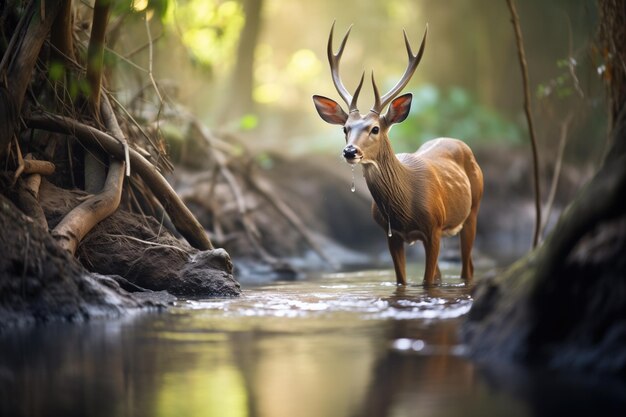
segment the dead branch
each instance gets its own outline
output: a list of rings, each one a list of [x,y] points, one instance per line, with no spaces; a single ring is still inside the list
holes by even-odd
[[[17,157],[17,168],[14,174],[13,183],[15,183],[20,176],[24,174],[31,174],[50,175],[54,173],[55,167],[53,163],[46,161],[34,160],[30,153],[23,158],[19,144],[16,139],[15,146]]]
[[[48,161],[36,160],[32,160],[24,159],[24,165],[23,174],[37,174],[46,176],[51,175],[55,172],[55,165]]]
[[[535,203],[536,215],[535,230],[533,240],[533,249],[538,245],[542,221],[541,218],[541,197],[539,175],[539,167],[537,146],[535,133],[532,116],[531,105],[529,82],[526,57],[523,42],[522,34],[517,11],[515,7],[514,0],[506,0],[511,13],[512,23],[514,27],[519,58],[523,82],[524,98],[524,108],[530,135],[533,163],[533,171],[535,195]]]
[[[267,252],[262,246],[259,241],[260,233],[256,225],[249,216],[249,211],[244,198],[243,193],[235,177],[229,168],[226,157],[222,152],[217,149],[212,149],[212,156],[216,164],[219,168],[220,173],[227,183],[231,190],[235,199],[242,224],[250,242],[262,259],[269,264],[277,264],[278,260]],[[192,124],[209,146],[211,146],[212,139],[202,124],[195,118],[191,119]]]
[[[262,178],[256,178],[252,175],[247,175],[246,179],[252,188],[256,190],[260,194],[293,226],[306,242],[320,258],[324,260],[332,267],[336,269],[338,266],[322,249],[313,238],[309,230],[302,222],[296,213],[291,208],[275,195],[271,188],[270,184]]]
[[[168,214],[176,228],[187,240],[194,247],[201,250],[214,249],[201,225],[180,199],[170,185],[157,170],[155,166],[133,149],[129,149],[129,153],[134,172],[141,177],[154,194]],[[47,130],[74,136],[78,140],[85,146],[92,149],[102,150],[118,159],[123,159],[124,151],[123,146],[113,137],[97,129],[79,122],[71,118],[49,114],[43,115],[34,115],[25,119],[26,125],[30,128]]]
[[[250,241],[257,250],[261,257],[270,263],[276,263],[275,258],[261,252],[262,248],[258,241],[259,233],[254,223],[250,218],[241,190],[228,166],[228,161],[225,155],[235,153],[235,147],[211,134],[200,122],[196,117],[190,114],[185,114],[192,125],[199,133],[209,146],[217,167],[233,192],[243,224]],[[333,267],[337,268],[336,264],[322,249],[313,238],[310,232],[291,208],[274,194],[268,182],[247,173],[243,173],[250,187],[270,204],[302,237],[307,244],[319,257]]]

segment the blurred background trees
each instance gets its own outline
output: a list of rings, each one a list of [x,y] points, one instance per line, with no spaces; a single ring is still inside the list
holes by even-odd
[[[355,24],[342,63],[342,75],[349,89],[354,87],[362,71],[375,71],[382,90],[394,85],[405,64],[402,27],[415,43],[427,22],[431,30],[423,61],[407,89],[415,94],[410,117],[390,134],[396,151],[412,151],[425,141],[438,136],[452,136],[465,140],[474,148],[488,178],[486,198],[497,200],[483,206],[485,221],[479,222],[513,238],[527,234],[525,197],[531,190],[526,135],[514,39],[505,2],[482,0],[418,1],[405,0],[371,1],[347,0],[340,5],[330,0],[310,2],[283,2],[276,0],[117,0],[112,2],[103,63],[110,93],[132,118],[143,130],[132,134],[153,138],[148,147],[160,165],[167,153],[175,164],[200,171],[212,169],[205,150],[197,153],[199,136],[206,149],[206,134],[196,127],[207,126],[227,145],[229,155],[249,160],[271,176],[292,178],[296,192],[308,178],[297,178],[298,169],[319,179],[315,169],[304,169],[300,161],[314,158],[333,162],[333,170],[349,177],[351,171],[336,159],[343,140],[339,130],[318,121],[310,98],[314,93],[335,96],[325,56],[326,39],[333,19],[340,32]],[[593,47],[598,20],[596,3],[592,0],[580,2],[532,0],[518,5],[527,51],[537,127],[545,205],[562,207],[597,167],[606,150],[608,118],[601,78],[607,75],[604,52]],[[65,76],[62,59],[52,61],[44,71],[51,82],[66,80],[67,89],[58,98],[73,105],[92,88],[85,78]],[[74,40],[80,60],[85,58],[94,1],[75,2]],[[290,158],[299,158],[287,175],[276,166]],[[367,85],[361,96],[362,103],[372,102],[372,91]],[[216,217],[208,215],[202,226],[216,234],[211,223]],[[15,23],[8,12],[2,16],[5,28]],[[239,174],[250,177],[250,165],[245,161]],[[3,33],[3,49],[11,39],[8,33]],[[551,182],[559,186],[555,197],[552,191]],[[507,215],[508,227],[497,218]],[[337,195],[334,191],[323,196],[326,200]],[[248,209],[239,201],[240,214]],[[172,168],[165,162],[164,172]]]
[[[159,47],[166,49],[155,67],[157,78],[174,81],[181,101],[190,105],[211,127],[224,122],[243,129],[257,128],[253,146],[285,148],[300,152],[320,148],[336,150],[338,137],[312,117],[310,99],[312,93],[334,95],[324,54],[329,25],[337,18],[339,29],[355,24],[342,69],[347,85],[354,87],[362,71],[376,71],[385,86],[393,85],[405,61],[401,31],[405,27],[410,39],[417,39],[427,21],[431,29],[425,57],[409,89],[416,93],[411,118],[394,131],[394,140],[400,149],[411,149],[428,138],[446,135],[460,137],[472,143],[519,144],[524,135],[515,46],[505,4],[488,1],[453,0],[448,2],[396,0],[377,2],[345,1],[340,8],[332,1],[284,3],[276,0],[254,1],[169,1],[162,23],[165,35]],[[543,152],[556,152],[560,122],[569,112],[576,112],[575,126],[570,131],[567,154],[571,158],[602,155],[603,146],[587,139],[606,127],[603,94],[598,74],[602,67],[601,55],[592,56],[590,45],[596,30],[597,14],[594,2],[530,1],[519,5],[527,45],[531,80],[538,105]],[[371,100],[371,91],[364,91],[363,101]]]

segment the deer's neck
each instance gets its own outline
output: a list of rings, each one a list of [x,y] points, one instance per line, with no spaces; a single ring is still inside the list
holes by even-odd
[[[371,194],[386,223],[391,221],[392,227],[400,228],[404,224],[408,224],[412,219],[411,204],[414,194],[419,191],[410,179],[416,175],[413,171],[418,170],[419,166],[409,168],[401,163],[396,156],[388,140],[383,143],[376,159],[364,165],[364,175]]]

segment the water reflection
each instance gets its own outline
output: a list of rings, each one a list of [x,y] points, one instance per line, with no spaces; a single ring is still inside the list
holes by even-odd
[[[471,305],[469,290],[456,279],[446,279],[443,286],[426,292],[421,287],[395,288],[390,271],[334,275],[299,282],[279,283],[248,290],[240,300],[183,300],[171,312],[112,323],[94,323],[81,326],[55,325],[0,337],[0,416],[272,416],[396,416],[419,415],[448,416],[524,416],[538,414],[537,402],[519,393],[536,384],[533,376],[518,377],[524,373],[505,374],[477,372],[475,366],[463,358],[456,336],[459,318]],[[555,400],[556,387],[543,385],[546,398]],[[512,390],[502,383],[502,379],[520,381]]]

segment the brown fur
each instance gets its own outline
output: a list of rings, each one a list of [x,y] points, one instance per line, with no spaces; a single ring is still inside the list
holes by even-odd
[[[404,242],[422,241],[426,252],[426,267],[424,278],[425,284],[432,284],[440,275],[437,260],[441,235],[455,235],[461,225],[461,246],[463,263],[461,276],[465,279],[471,279],[473,275],[471,252],[475,235],[476,221],[483,185],[482,173],[469,147],[462,142],[454,139],[437,139],[427,142],[416,153],[395,155],[387,138],[383,138],[374,157],[366,148],[361,151],[376,164],[363,161],[365,178],[374,200],[372,211],[374,219],[386,232],[391,225],[392,237],[388,237],[389,249],[393,259],[398,284],[406,284]]]

